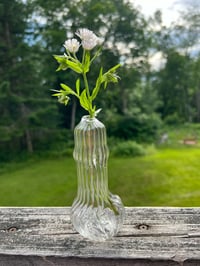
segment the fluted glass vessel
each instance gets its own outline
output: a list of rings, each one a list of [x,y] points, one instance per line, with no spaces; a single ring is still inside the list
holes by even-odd
[[[71,218],[74,228],[83,236],[92,240],[101,241],[109,238],[116,234],[123,222],[124,214],[124,208],[119,196],[111,194],[108,188],[107,162],[109,153],[107,145],[106,128],[97,118],[91,118],[88,116],[84,116],[76,127],[74,131],[75,146],[73,155],[77,165],[78,186],[77,195],[73,203],[71,210]]]

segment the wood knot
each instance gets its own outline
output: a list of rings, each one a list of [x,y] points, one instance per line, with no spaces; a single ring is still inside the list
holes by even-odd
[[[19,229],[16,227],[10,227],[5,230],[8,232],[12,232],[13,233],[17,231]]]
[[[142,230],[148,230],[150,226],[146,224],[138,224],[137,227],[137,229]]]

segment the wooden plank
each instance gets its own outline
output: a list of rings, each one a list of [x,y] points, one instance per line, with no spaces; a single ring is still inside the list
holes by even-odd
[[[105,242],[93,242],[82,237],[73,230],[69,216],[70,208],[4,208],[0,208],[0,265],[21,265],[109,265],[138,265],[200,265],[200,208],[126,208],[126,218],[123,227],[117,236]]]
[[[199,266],[199,261],[188,261],[180,264],[177,262],[171,261],[167,261],[139,260],[133,260],[117,259],[119,260],[111,259],[102,259],[96,258],[98,259],[90,258],[66,258],[54,257],[22,256],[0,256],[0,266],[56,266],[178,266],[182,265],[187,266]]]

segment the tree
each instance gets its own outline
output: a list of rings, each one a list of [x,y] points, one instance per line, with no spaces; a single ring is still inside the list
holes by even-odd
[[[196,122],[200,122],[200,57],[196,58],[195,58],[193,62],[192,73],[193,74],[192,77],[193,81],[191,85],[192,85],[193,91],[192,100],[191,104],[193,107],[194,112],[194,116],[193,120]]]
[[[28,29],[28,20],[31,10],[28,4],[25,4],[23,1],[17,0],[12,1],[2,0],[0,7],[0,93],[0,111],[1,115],[0,124],[0,133],[1,137],[0,142],[2,155],[6,149],[6,151],[16,150],[22,150],[26,148],[29,153],[33,152],[34,146],[33,141],[37,139],[42,131],[51,126],[52,125],[44,126],[53,119],[52,111],[55,107],[49,97],[49,93],[45,92],[42,87],[42,76],[40,71],[39,56],[39,48],[37,45],[33,45],[28,41],[30,29]]]
[[[160,20],[160,26],[159,30],[154,32],[155,47],[161,52],[163,57],[166,61],[166,65],[156,74],[154,82],[155,86],[158,90],[160,98],[163,102],[162,106],[159,110],[164,118],[168,120],[178,119],[180,121],[198,121],[199,119],[199,96],[199,74],[198,70],[199,68],[198,64],[199,52],[199,29],[200,25],[199,20],[199,16],[200,8],[199,1],[193,0],[185,0],[186,7],[184,11],[182,9],[180,20],[173,24],[168,28],[162,26],[160,17],[161,13],[156,14],[157,19],[153,22]]]
[[[192,65],[192,61],[190,57],[179,54],[176,50],[173,50],[168,51],[167,60],[165,67],[159,72],[157,76],[157,80],[155,83],[157,87],[161,100],[163,104],[160,110],[163,118],[174,115],[176,114],[180,120],[185,121],[191,121],[192,117],[191,103],[191,99],[192,95],[190,90],[190,86],[192,82],[191,71]]]
[[[197,0],[186,0],[182,2],[184,8],[181,14],[181,20],[182,18],[181,24],[176,27],[178,34],[183,37],[179,39],[181,45],[179,45],[185,53],[186,54],[191,56],[193,60],[193,65],[190,70],[192,78],[191,86],[193,93],[193,98],[192,105],[194,112],[194,121],[200,122],[200,74],[199,76],[200,71],[200,67],[199,63],[200,59],[200,51],[199,47],[200,35],[200,2]]]

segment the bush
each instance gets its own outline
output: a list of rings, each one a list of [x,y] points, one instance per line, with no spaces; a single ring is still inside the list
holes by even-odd
[[[133,141],[126,141],[124,142],[120,142],[113,148],[112,153],[115,156],[122,156],[129,157],[142,156],[146,154],[146,152],[144,148],[139,144]]]
[[[110,125],[106,125],[108,133],[109,136],[113,136],[120,139],[126,140],[130,140],[130,139],[134,140],[138,142],[143,142],[147,143],[154,142],[157,137],[158,130],[160,129],[161,125],[161,121],[158,115],[146,115],[144,114],[136,117],[124,116],[119,118],[113,123],[108,124]]]
[[[74,146],[73,131],[65,129],[54,130],[50,131],[50,130],[38,132],[31,131],[33,149],[33,153],[28,153],[26,145],[25,138],[24,136],[13,139],[8,141],[0,142],[0,163],[8,162],[13,161],[22,161],[34,156],[49,157],[56,155],[60,156],[65,155],[72,155],[73,148]]]
[[[177,113],[172,113],[174,114],[168,115],[168,116],[164,118],[164,123],[168,125],[174,125],[172,126],[177,125],[175,126],[182,124],[184,122],[182,118],[179,117]]]

